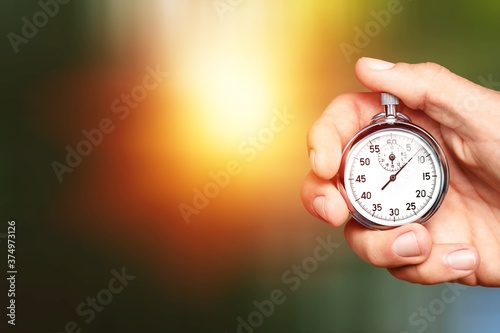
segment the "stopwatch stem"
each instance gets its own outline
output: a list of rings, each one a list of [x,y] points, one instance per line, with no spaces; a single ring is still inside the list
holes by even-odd
[[[395,119],[396,115],[396,107],[399,103],[399,99],[395,96],[391,94],[383,92],[382,94],[381,92],[381,104],[385,106],[385,114],[386,118]]]

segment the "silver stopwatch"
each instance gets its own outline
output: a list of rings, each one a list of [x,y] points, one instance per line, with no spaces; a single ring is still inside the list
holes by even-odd
[[[442,149],[437,142],[427,131],[416,125],[405,115],[396,111],[396,107],[399,103],[398,98],[388,93],[381,93],[381,103],[385,108],[385,112],[376,115],[368,126],[359,131],[350,141],[344,149],[338,177],[338,187],[344,198],[354,219],[367,227],[374,229],[387,229],[414,222],[425,223],[438,209],[443,201],[448,188],[449,178],[448,164]]]

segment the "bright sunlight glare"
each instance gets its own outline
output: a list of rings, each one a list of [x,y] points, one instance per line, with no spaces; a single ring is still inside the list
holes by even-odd
[[[216,138],[220,142],[234,141],[240,138],[242,134],[249,133],[259,129],[264,123],[268,112],[270,108],[266,88],[265,78],[258,75],[259,71],[254,69],[249,59],[241,59],[241,56],[237,61],[225,55],[215,52],[210,55],[205,54],[203,62],[198,66],[194,66],[189,79],[193,89],[192,96],[198,109],[200,120],[203,124],[204,129],[211,138]]]

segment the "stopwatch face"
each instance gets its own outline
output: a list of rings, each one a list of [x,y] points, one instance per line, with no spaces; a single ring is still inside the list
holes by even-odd
[[[386,229],[414,222],[423,223],[429,219],[440,206],[448,187],[448,170],[446,160],[441,149],[435,140],[426,132],[418,126],[411,124],[387,124],[367,128],[359,133],[351,142],[344,152],[339,179],[340,187],[354,218],[367,227],[378,229]]]

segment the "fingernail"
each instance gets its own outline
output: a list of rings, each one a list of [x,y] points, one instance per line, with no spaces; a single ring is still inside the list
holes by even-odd
[[[394,242],[392,248],[393,252],[398,255],[402,257],[411,257],[418,256],[421,254],[420,250],[416,236],[414,232],[408,232],[399,236]]]
[[[316,154],[314,150],[310,150],[309,156],[310,158],[310,164],[313,171],[316,172],[315,163]]]
[[[369,67],[374,70],[386,70],[391,68],[395,66],[395,64],[393,63],[378,59],[372,58],[363,57],[362,59],[368,67]]]
[[[476,257],[474,252],[466,249],[464,250],[460,250],[450,253],[447,258],[448,265],[452,268],[456,270],[460,270],[467,271],[473,269],[476,264]]]
[[[313,207],[315,211],[319,216],[325,220],[327,220],[326,216],[325,207],[325,203],[326,199],[325,196],[317,196],[313,201]]]

